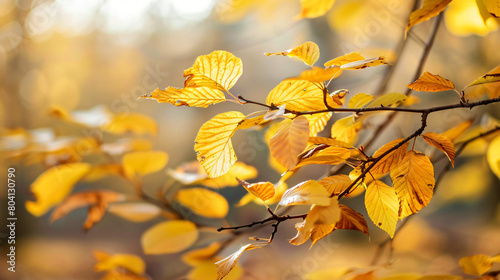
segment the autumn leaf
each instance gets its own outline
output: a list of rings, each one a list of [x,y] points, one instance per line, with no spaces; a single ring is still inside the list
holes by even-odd
[[[283,206],[300,205],[311,205],[313,204],[326,206],[330,204],[329,194],[325,188],[320,184],[313,180],[309,180],[298,184],[295,186],[287,190],[283,195],[279,204]]]
[[[459,260],[459,264],[464,272],[471,275],[481,276],[491,268],[493,264],[492,258],[490,256],[484,255],[476,255],[468,257],[464,257]]]
[[[149,95],[144,95],[140,97],[142,98],[155,99],[159,103],[170,103],[176,106],[180,106],[197,107],[205,108],[213,104],[224,102],[226,99],[223,93],[219,90],[208,87],[196,87],[182,88],[180,89],[172,87],[168,87],[164,90],[156,89]]]
[[[191,250],[183,254],[181,258],[183,262],[189,265],[194,266],[201,262],[214,258],[219,251],[221,247],[221,243],[219,242],[213,242],[208,245],[208,246],[197,249]]]
[[[339,67],[331,67],[326,69],[318,67],[313,67],[313,69],[311,70],[305,70],[301,72],[300,76],[289,78],[285,80],[306,80],[310,82],[317,83],[322,83],[320,82],[328,81],[334,78],[338,78],[341,75],[342,71]],[[323,85],[319,84],[318,87],[323,87]]]
[[[309,140],[310,143],[315,144],[324,144],[330,146],[343,147],[347,147],[345,148],[352,147],[349,145],[345,142],[337,140],[332,138],[322,137],[310,137]]]
[[[400,207],[399,208],[398,215],[400,219],[416,213],[429,203],[433,195],[433,191],[435,183],[434,174],[434,170],[432,164],[426,155],[412,150],[407,152],[396,168],[391,171],[390,175],[393,182],[393,185],[399,200]]]
[[[500,16],[500,5],[498,1],[499,0],[484,0],[482,1],[490,14],[490,15],[496,18],[499,18]]]
[[[117,268],[124,268],[138,275],[144,274],[146,266],[143,260],[139,257],[135,255],[129,254],[116,254],[110,255],[104,252],[100,251],[94,251],[94,258],[98,261],[94,267],[95,271],[109,271],[113,270]]]
[[[256,117],[250,118],[246,118],[239,123],[237,129],[246,129],[259,125],[263,124],[275,118],[279,117],[279,115],[275,116],[277,117],[266,118],[267,114]],[[285,109],[283,105],[283,114]]]
[[[423,139],[430,145],[440,150],[446,154],[450,161],[453,167],[454,166],[455,150],[453,143],[447,137],[436,133],[430,132],[423,135],[422,134]]]
[[[446,137],[451,141],[454,142],[471,126],[472,122],[472,121],[469,120],[469,121],[462,122],[458,125],[449,129],[441,134],[442,135]]]
[[[370,170],[370,173],[375,174],[382,174],[390,172],[393,169],[397,167],[400,161],[405,155],[409,145],[409,142],[405,142],[404,144],[395,150],[389,153],[383,158],[378,161]],[[380,148],[374,153],[373,158],[379,158],[380,156],[400,143],[405,139],[401,138],[392,141],[384,145]]]
[[[464,89],[468,87],[477,85],[484,84],[499,82],[500,80],[500,73],[492,73],[490,74],[486,74],[477,79],[465,87]]]
[[[316,224],[318,225],[314,225],[310,232],[310,238],[312,242],[311,247],[317,242],[328,235],[334,231],[335,227],[336,224],[327,224],[329,225],[321,224]],[[301,245],[299,244],[293,244],[297,242],[295,240],[290,244],[297,245]],[[304,243],[308,239],[304,239],[302,243]]]
[[[444,10],[451,1],[452,0],[424,0],[421,8],[415,11],[410,14],[410,18],[405,30],[405,38],[409,29],[413,26],[420,23],[428,20],[431,18],[436,16]]]
[[[365,106],[366,107],[372,108],[377,107],[392,107],[397,106],[407,100],[407,96],[401,93],[394,92],[392,93],[385,94],[376,98]]]
[[[296,58],[302,61],[306,64],[312,67],[315,62],[319,59],[320,53],[319,47],[313,42],[308,41],[292,49],[286,51],[274,53],[266,53],[267,56],[278,55],[288,56],[289,57]]]
[[[89,230],[92,226],[100,221],[103,217],[105,215],[108,203],[112,202],[123,201],[126,197],[122,194],[105,190],[97,190],[93,191],[87,191],[74,194],[65,199],[62,203],[55,208],[51,215],[50,221],[53,222],[65,216],[70,212],[79,208],[88,206],[88,212],[86,220],[83,227],[85,231]]]
[[[285,80],[276,86],[268,95],[265,103],[270,106],[272,105],[279,106],[285,105],[288,110],[304,111],[305,110],[320,110],[325,108],[323,101],[323,91],[315,85],[317,84],[304,80]]]
[[[332,8],[334,3],[335,3],[335,0],[302,0],[300,1],[301,5],[301,13],[295,17],[298,19],[305,18],[314,18],[319,17],[324,15]]]
[[[221,195],[213,191],[202,188],[189,188],[187,189],[182,189],[177,192],[174,199],[181,204],[188,208],[195,213],[201,216],[212,218],[222,218],[226,216],[229,210],[229,206],[226,199]]]
[[[300,116],[292,120],[287,119],[281,122],[278,128],[276,135],[270,139],[270,148],[271,154],[276,161],[289,170],[294,168],[298,161],[297,156],[306,148],[309,137],[309,123],[306,117]]]
[[[330,165],[339,164],[346,161],[350,154],[349,150],[345,148],[339,147],[329,147],[320,150],[309,157],[305,158],[301,158],[295,168],[298,168],[306,165],[313,164],[328,164]]]
[[[274,185],[270,182],[263,182],[255,183],[251,184],[243,180],[236,178],[241,185],[251,194],[260,199],[263,201],[265,201],[271,198],[275,195],[275,189]]]
[[[357,230],[369,236],[368,228],[367,223],[363,216],[349,207],[345,205],[339,205],[341,212],[340,219],[335,225],[334,230],[338,229],[351,230]]]
[[[281,200],[282,196],[284,193],[288,188],[287,184],[284,182],[283,177],[282,178],[279,182],[274,185],[275,189],[275,193],[273,197],[265,201],[263,201],[259,198],[250,193],[248,193],[242,197],[238,203],[237,202],[236,206],[239,207],[243,206],[251,202],[253,202],[260,205],[269,205],[277,203]]]
[[[156,135],[158,128],[156,122],[150,117],[146,115],[135,113],[120,113],[113,116],[111,120],[107,123],[101,126],[103,130],[110,133],[119,134],[123,134],[129,132],[139,135],[149,134],[150,135]]]
[[[381,66],[379,65],[390,64],[386,61],[384,56],[379,56],[381,57],[356,61],[345,64],[341,66],[340,67],[341,70],[356,70],[363,69],[368,67]]]
[[[374,180],[368,187],[365,196],[365,205],[369,216],[375,225],[385,231],[393,238],[395,233],[398,216],[398,211],[399,207],[398,198],[394,189],[388,186],[380,180]]]
[[[182,251],[192,246],[198,238],[199,233],[194,223],[186,220],[174,220],[158,223],[144,232],[141,238],[141,243],[144,253],[153,255],[177,253]]]
[[[237,159],[232,146],[231,138],[235,131],[240,121],[242,121],[245,117],[241,112],[235,111],[223,113],[217,115],[207,122],[202,125],[197,135],[194,148],[196,152],[198,160],[210,178],[218,177],[228,172],[231,166],[235,163]]]
[[[406,86],[411,89],[416,91],[433,92],[437,92],[451,90],[455,89],[454,83],[438,75],[434,75],[426,71],[426,72],[419,77],[416,81]]]
[[[348,107],[351,108],[361,108],[370,102],[374,98],[372,95],[368,95],[363,93],[359,93],[355,95],[349,100]]]
[[[199,56],[192,67],[184,71],[184,76],[186,79],[184,85],[186,87],[206,87],[218,90],[227,91],[232,88],[242,74],[242,64],[241,59],[226,51],[215,51],[207,55]]]
[[[353,52],[336,58],[329,61],[324,64],[325,67],[338,66],[340,66],[339,67],[352,62],[364,60],[365,58],[358,53],[357,52]]]
[[[331,138],[341,141],[345,142],[351,145],[357,140],[357,135],[358,131],[362,128],[362,122],[354,118],[354,116],[349,116],[338,120],[332,125],[331,130]]]
[[[255,244],[248,244],[243,246],[237,251],[224,259],[217,262],[215,264],[217,267],[217,280],[220,280],[226,276],[236,265],[243,252],[259,248],[261,248],[267,245],[267,243],[257,243]]]
[[[168,161],[168,156],[165,152],[161,151],[138,151],[125,154],[122,159],[123,167],[126,173],[129,177],[135,174],[142,176],[153,173],[159,171],[164,168]]]
[[[30,187],[31,192],[35,195],[36,201],[26,201],[26,209],[33,215],[38,217],[46,213],[49,209],[58,204],[71,192],[75,184],[90,171],[90,165],[86,163],[71,163],[53,167],[40,174]]]
[[[161,209],[154,205],[149,203],[141,202],[125,202],[123,203],[114,203],[110,204],[108,208],[108,212],[130,221],[135,222],[142,222],[150,220],[156,217],[161,213]]]
[[[500,135],[496,136],[490,144],[487,151],[487,160],[490,167],[490,168],[497,177],[500,178]]]

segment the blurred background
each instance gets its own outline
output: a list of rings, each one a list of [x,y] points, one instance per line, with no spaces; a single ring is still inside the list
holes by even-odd
[[[139,135],[151,143],[153,149],[167,152],[170,157],[167,168],[174,168],[185,162],[194,160],[193,142],[200,126],[216,114],[231,110],[239,110],[246,114],[263,109],[252,105],[243,106],[228,102],[201,108],[178,107],[138,98],[158,88],[183,87],[183,71],[191,66],[197,57],[218,50],[227,50],[243,60],[243,74],[231,92],[262,103],[270,91],[283,79],[298,75],[307,66],[285,57],[265,57],[264,52],[280,52],[310,41],[316,42],[322,51],[317,67],[335,57],[355,51],[369,58],[384,55],[392,64],[400,57],[390,83],[384,84],[385,66],[346,73],[332,83],[331,89],[349,89],[348,99],[359,91],[372,95],[391,92],[403,92],[412,79],[434,21],[428,21],[412,28],[402,54],[403,32],[415,1],[369,0],[337,0],[331,11],[324,16],[312,19],[295,19],[300,12],[300,0],[219,1],[215,0],[45,0],[0,0],[0,118],[2,125],[2,170],[12,167],[16,168],[17,238],[17,273],[8,273],[4,259],[6,250],[2,249],[0,279],[97,279],[104,274],[94,271],[93,250],[138,255],[146,261],[146,273],[154,279],[183,279],[191,268],[180,261],[179,255],[143,255],[139,240],[142,233],[163,218],[141,223],[133,223],[112,215],[106,215],[102,221],[86,233],[81,228],[87,212],[81,208],[51,225],[48,214],[37,219],[25,210],[24,203],[33,199],[28,186],[52,164],[45,158],[38,160],[17,152],[30,142],[55,143],[67,136],[80,137],[97,132],[69,124],[52,114],[54,107],[69,112],[93,109],[113,114],[138,113],[148,116],[158,124],[157,135]],[[459,273],[458,258],[474,254],[498,254],[500,246],[500,183],[489,169],[484,156],[487,145],[485,141],[474,146],[458,159],[454,170],[446,175],[430,205],[409,221],[394,242],[393,266],[383,273],[390,275],[399,271],[426,274]],[[309,250],[308,245],[296,247],[286,242],[296,234],[292,222],[282,225],[273,244],[259,253],[249,253],[240,261],[245,272],[242,279],[303,279],[308,273],[334,267],[357,266],[366,267],[373,257],[376,246],[388,236],[369,222],[370,239],[358,232],[337,232]],[[473,0],[456,0],[447,8],[433,48],[424,69],[455,82],[458,89],[500,64],[498,23],[491,18],[484,24]],[[268,165],[268,151],[262,139],[263,130],[236,133],[233,142],[239,160],[258,168],[259,175],[254,181],[278,181],[281,175]],[[500,118],[499,108],[497,104],[478,109],[446,111],[432,116],[428,130],[439,133],[469,119],[480,125]],[[266,214],[262,206],[253,204],[238,208],[233,206],[246,192],[242,187],[220,189],[231,205],[227,221],[235,225],[262,219]],[[414,116],[401,114],[368,153],[390,140],[410,134],[420,123]],[[77,190],[100,188],[133,193],[133,186],[117,177],[108,177],[98,181],[78,183]],[[455,103],[459,100],[452,92],[439,93],[413,93],[422,101],[414,107]],[[325,174],[327,166],[306,167],[288,181],[290,186],[307,179],[319,178]],[[144,186],[152,193],[170,180],[165,171],[144,177]],[[367,217],[361,196],[348,200],[347,204]],[[228,255],[247,242],[244,235],[223,251],[220,256]],[[468,92],[471,100],[485,98],[485,89],[479,87]],[[104,142],[112,142],[129,135],[104,135]],[[271,229],[265,228],[250,235],[267,237]],[[6,248],[6,231],[3,227],[0,240],[2,248]],[[7,191],[0,191],[1,205],[7,205]],[[381,116],[364,126],[369,128],[383,121]],[[417,142],[416,149],[426,152],[423,141]],[[98,157],[85,157],[86,162],[100,162]],[[214,219],[212,226],[221,226],[222,222]],[[1,172],[2,181],[6,181],[6,172]],[[333,116],[331,123],[342,116]],[[370,134],[368,129],[360,138]],[[328,129],[321,136],[328,136]]]

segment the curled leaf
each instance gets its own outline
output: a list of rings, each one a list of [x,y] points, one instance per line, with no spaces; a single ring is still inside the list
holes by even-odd
[[[310,205],[314,204],[319,205],[326,206],[330,204],[329,194],[325,188],[320,184],[313,180],[309,180],[298,184],[295,186],[287,190],[283,195],[279,204],[283,206],[298,205]]]
[[[301,44],[301,45],[289,50],[277,53],[266,53],[267,56],[276,55],[280,55],[292,57],[296,58],[302,61],[306,64],[312,67],[315,62],[319,59],[320,54],[319,47],[313,42],[308,42]]]
[[[405,30],[405,38],[409,29],[413,26],[420,23],[428,20],[431,18],[436,16],[442,12],[452,0],[424,0],[421,8],[415,11],[410,14],[410,18]]]
[[[260,199],[263,201],[265,201],[271,198],[275,195],[275,188],[273,184],[269,182],[263,182],[255,183],[251,184],[245,181],[236,178],[241,185],[251,194]]]
[[[220,280],[226,276],[236,265],[243,252],[255,249],[261,248],[267,245],[267,243],[257,243],[255,244],[248,244],[243,246],[237,251],[224,259],[217,262],[215,264],[217,267],[217,280]]]

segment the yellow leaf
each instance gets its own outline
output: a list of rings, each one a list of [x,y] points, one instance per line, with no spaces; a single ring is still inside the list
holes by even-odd
[[[361,108],[365,105],[369,103],[374,97],[373,96],[362,93],[359,93],[355,95],[349,100],[348,107],[351,108]]]
[[[242,63],[241,59],[226,51],[215,51],[207,55],[199,56],[192,67],[184,71],[184,77],[187,77],[184,84],[185,87],[206,87],[218,90],[227,91],[232,88],[242,74]]]
[[[149,203],[139,202],[126,202],[124,203],[120,203],[116,204],[116,203],[109,205],[108,212],[112,213],[120,217],[133,222],[142,222],[150,220],[156,217],[161,213],[161,209],[154,205]]]
[[[217,259],[204,261],[197,264],[189,273],[187,279],[192,280],[196,280],[217,279],[217,269],[214,263],[217,260]],[[243,269],[237,263],[231,271],[231,273],[224,277],[224,280],[236,280],[240,279],[244,274]]]
[[[368,67],[372,67],[387,64],[389,63],[386,61],[384,56],[379,56],[381,57],[356,61],[345,64],[341,66],[340,67],[341,70],[354,70],[363,69]]]
[[[102,165],[92,166],[91,170],[81,179],[84,181],[89,181],[91,182],[96,181],[111,175],[117,175],[119,176],[124,174],[123,166],[119,164],[104,164]]]
[[[370,173],[375,174],[384,174],[389,172],[393,169],[397,167],[400,161],[405,155],[409,145],[409,142],[405,142],[402,146],[388,154],[378,162],[370,169]],[[373,158],[378,158],[387,151],[395,146],[405,139],[401,138],[392,141],[384,145],[380,148],[374,153]]]
[[[437,92],[451,90],[455,89],[454,83],[438,75],[434,75],[426,71],[426,72],[419,77],[416,81],[410,84],[406,85],[409,88],[416,91],[433,92]]]
[[[298,168],[306,165],[313,164],[327,164],[332,165],[339,164],[346,161],[347,158],[349,158],[350,154],[349,150],[345,148],[339,147],[326,147],[328,148],[322,149],[310,156],[306,158],[301,158],[295,168]]]
[[[94,268],[97,271],[109,271],[113,270],[117,268],[124,268],[138,275],[144,274],[146,266],[143,260],[139,257],[135,255],[129,254],[118,254],[110,255],[100,251],[95,251],[94,256],[97,262]]]
[[[487,83],[483,84],[483,86],[486,90],[490,99],[492,99],[500,97],[500,82],[494,82],[492,83]],[[500,65],[487,73],[489,74],[500,74]]]
[[[36,201],[26,201],[26,209],[33,215],[38,217],[46,213],[51,208],[61,202],[72,190],[75,184],[90,171],[90,165],[86,163],[71,163],[53,167],[40,174],[36,180],[31,185],[30,190],[35,195]]]
[[[266,102],[267,106],[273,104],[276,106],[281,106],[286,104],[286,109],[298,111],[311,110],[318,110],[325,109],[325,106],[323,102],[323,91],[315,85],[317,84],[304,80],[284,80],[271,91],[267,97]]]
[[[242,121],[245,117],[241,112],[235,111],[223,113],[217,115],[207,122],[202,125],[197,135],[194,148],[197,154],[197,158],[210,178],[218,177],[228,172],[231,166],[235,163],[237,159],[232,146],[231,138],[235,131],[240,121]]]
[[[145,254],[151,254],[155,255],[160,254],[166,254],[177,253],[188,248],[194,244],[198,238],[199,232],[194,223],[184,220],[174,220],[172,221],[167,221],[159,223],[150,228],[143,233],[141,240],[142,247]]]
[[[327,224],[329,225],[321,224],[316,224],[318,225],[314,225],[310,233],[310,238],[312,242],[311,247],[318,241],[320,240],[329,234],[332,233],[335,227],[335,224]],[[291,243],[294,245],[301,245],[299,244],[295,244]],[[304,241],[304,242],[308,239],[302,241]]]
[[[318,182],[326,188],[327,192],[331,195],[337,196],[348,187],[352,182],[349,176],[341,174],[342,175],[335,175],[327,177],[324,178],[319,181]]]
[[[237,161],[229,170],[227,173],[219,177],[213,178],[207,178],[199,182],[199,184],[212,188],[221,188],[231,186],[237,186],[238,182],[235,178],[237,177],[243,180],[251,179],[256,177],[258,173],[257,169],[255,167],[251,166],[239,161]]]
[[[229,206],[226,199],[221,195],[213,191],[202,188],[191,188],[187,189],[182,189],[177,192],[174,199],[183,205],[188,208],[195,213],[201,216],[212,218],[222,218],[226,216],[229,210]]]
[[[486,8],[491,15],[496,18],[500,18],[500,3],[497,1],[499,0],[485,0],[481,1],[483,2],[486,7]]]
[[[246,118],[238,124],[237,130],[238,129],[246,129],[265,123],[270,120],[275,118],[266,118],[267,114],[252,118]]]
[[[136,152],[131,152],[124,155],[122,159],[122,163],[126,173],[130,175],[135,174],[142,176],[159,171],[164,168],[168,161],[168,156],[165,152],[161,151],[138,151]]]
[[[362,128],[362,122],[358,120],[355,120],[354,116],[349,116],[338,120],[332,125],[331,130],[331,138],[348,143],[351,146],[357,139],[357,135],[358,131]]]
[[[275,184],[275,192],[274,196],[270,199],[263,201],[250,193],[248,193],[242,197],[238,203],[235,205],[239,207],[243,206],[249,203],[249,202],[253,202],[257,204],[262,205],[266,204],[269,205],[277,203],[281,200],[282,196],[287,189],[288,189],[287,185],[283,180],[283,176],[282,178],[279,182]]]
[[[491,268],[493,264],[492,259],[490,256],[484,255],[476,255],[468,257],[464,257],[459,260],[459,264],[464,272],[468,274],[473,275],[480,276],[486,272]]]
[[[152,135],[156,135],[158,128],[156,122],[150,117],[142,114],[134,113],[122,113],[114,115],[110,122],[102,126],[102,130],[115,134],[123,134],[129,132],[139,135],[148,134]]]
[[[473,82],[470,84],[466,86],[466,88],[471,86],[483,84],[499,82],[500,80],[500,73],[494,73],[490,74],[486,74],[477,79]]]
[[[447,137],[436,133],[430,132],[423,135],[422,134],[423,139],[430,145],[440,150],[446,154],[450,161],[453,167],[454,166],[455,150],[453,143]]]
[[[326,69],[318,67],[313,67],[313,69],[311,70],[305,70],[301,72],[300,76],[295,77],[286,79],[287,80],[306,80],[310,82],[316,83],[320,83],[326,81],[328,81],[334,78],[338,78],[341,75],[342,71],[339,67],[331,67]],[[322,87],[322,85],[319,86]]]
[[[423,4],[421,8],[415,11],[410,14],[410,18],[405,30],[405,38],[409,29],[413,26],[422,22],[426,21],[442,12],[452,0],[424,0]]]
[[[451,141],[454,142],[471,126],[472,122],[471,120],[460,123],[460,124],[450,129],[440,134],[446,137]]]
[[[328,198],[330,201],[329,205],[325,206],[318,205],[316,204],[312,206],[305,219],[304,224],[304,231],[305,233],[309,232],[309,234],[313,243],[311,246],[319,240],[331,232],[334,229],[330,227],[335,225],[339,221],[341,217],[341,210],[339,206],[337,197]]]
[[[153,99],[160,103],[170,103],[176,106],[180,106],[197,107],[205,108],[210,105],[226,101],[224,94],[219,90],[207,87],[183,88],[180,89],[172,87],[169,87],[164,90],[156,89],[149,95],[144,95],[140,97],[143,98]]]
[[[390,175],[393,182],[393,185],[399,200],[400,207],[399,208],[398,215],[400,219],[416,213],[429,203],[433,195],[433,191],[435,183],[433,165],[425,154],[420,153],[413,151],[408,151],[397,167],[391,171]]]
[[[406,95],[400,93],[394,92],[392,93],[385,94],[375,99],[366,106],[371,108],[376,107],[392,107],[397,106],[402,103],[406,101],[407,97]]]
[[[270,139],[270,148],[271,154],[276,161],[289,170],[294,168],[298,161],[297,156],[306,148],[309,137],[309,122],[305,116],[300,116],[292,120],[287,119],[281,122],[278,128],[276,135]]]
[[[310,137],[309,140],[310,143],[315,144],[324,144],[330,146],[342,147],[346,147],[346,148],[350,147],[347,143],[337,140],[331,138],[323,137]]]
[[[217,267],[217,280],[220,280],[226,276],[236,265],[243,252],[259,248],[261,248],[267,245],[267,243],[258,243],[254,244],[249,244],[242,246],[239,250],[222,260],[215,263]]]
[[[240,183],[249,193],[262,200],[263,201],[265,201],[271,198],[275,195],[275,188],[273,184],[269,182],[263,182],[255,183],[251,184],[245,181],[236,178]]]
[[[65,216],[70,212],[76,209],[88,206],[88,213],[87,218],[84,224],[84,230],[89,230],[93,225],[101,220],[106,212],[107,206],[109,202],[123,201],[126,197],[122,194],[111,191],[101,190],[94,191],[87,191],[74,194],[65,199],[62,203],[55,208],[51,215],[50,221],[53,222]]]
[[[301,13],[295,17],[298,19],[303,18],[314,18],[322,16],[326,14],[333,6],[335,2],[335,0],[301,0]]]
[[[319,132],[323,131],[328,122],[333,114],[332,112],[328,112],[324,113],[320,113],[311,115],[305,115],[305,116],[309,122],[309,124],[310,130],[309,135],[313,137],[317,135]]]
[[[283,206],[300,205],[309,205],[313,204],[325,206],[330,205],[330,201],[329,194],[325,188],[320,184],[313,180],[309,180],[298,184],[295,186],[287,190],[283,195],[279,204]]]
[[[336,58],[329,61],[324,64],[325,67],[338,66],[340,66],[339,67],[349,63],[357,61],[358,61],[366,59],[358,53],[357,52],[353,52]]]
[[[181,258],[183,262],[189,265],[194,266],[204,261],[209,260],[215,257],[215,256],[219,251],[221,247],[221,243],[219,242],[212,242],[209,246],[193,250],[190,251],[183,254]]]
[[[447,29],[454,35],[463,36],[467,36],[475,34],[483,36],[498,29],[498,23],[491,16],[484,5],[483,0],[461,0],[459,1],[453,1],[449,4],[444,18]]]
[[[388,186],[381,181],[375,180],[369,185],[365,194],[365,205],[369,216],[373,223],[389,234],[392,239],[395,233],[398,216],[398,210],[399,206],[398,202],[398,198],[394,189]]]
[[[311,231],[314,229],[310,227],[308,228],[305,227],[306,223],[304,220],[303,222],[295,224],[295,228],[297,232],[296,236],[291,239],[289,239],[289,243],[297,246],[302,244],[306,242],[311,236]]]
[[[487,160],[490,167],[490,168],[497,177],[500,178],[500,135],[496,136],[490,144],[488,148],[487,155]]]
[[[313,42],[309,41],[301,45],[289,50],[281,52],[275,53],[266,53],[267,56],[276,55],[280,55],[287,56],[298,59],[302,61],[306,64],[312,67],[315,62],[319,59],[320,53],[319,47]]]
[[[353,230],[357,230],[369,236],[368,228],[367,223],[363,216],[357,212],[345,205],[339,205],[341,212],[340,219],[335,225],[334,230],[338,229]]]

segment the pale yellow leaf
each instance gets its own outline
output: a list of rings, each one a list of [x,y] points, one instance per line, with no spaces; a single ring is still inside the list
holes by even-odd
[[[455,150],[453,143],[447,137],[436,133],[430,132],[423,135],[422,136],[425,141],[430,145],[440,150],[446,154],[450,161],[453,167],[454,166]]]
[[[217,280],[221,280],[223,278],[234,268],[237,263],[243,252],[254,249],[261,248],[267,245],[267,243],[258,243],[256,244],[249,244],[242,246],[239,250],[225,258],[225,259],[219,261],[215,263],[217,267]]]
[[[498,29],[498,22],[491,15],[486,8],[482,0],[461,0],[459,1],[453,1],[448,5],[446,13],[444,15],[444,21],[448,31],[454,35],[461,36],[465,36],[476,35],[483,36]]]
[[[90,171],[90,165],[86,163],[71,163],[53,167],[40,174],[30,187],[30,191],[34,194],[36,201],[26,201],[26,209],[33,215],[38,217],[46,213],[49,209],[58,204],[73,190],[74,185]]]
[[[270,182],[263,182],[255,183],[251,184],[243,180],[236,178],[239,182],[249,193],[262,200],[263,201],[265,201],[271,198],[275,195],[275,189],[274,185]]]
[[[323,91],[314,83],[304,80],[284,80],[271,91],[267,97],[266,102],[267,105],[281,106],[286,104],[286,109],[298,111],[311,110],[317,110],[326,109],[323,100]]]
[[[370,169],[370,173],[375,174],[384,174],[389,172],[397,166],[406,153],[410,142],[405,142],[402,146],[391,152],[384,157],[380,160]],[[404,140],[405,139],[401,138],[392,141],[384,145],[380,148],[374,153],[373,158],[377,158]]]
[[[226,99],[223,93],[219,90],[207,87],[181,88],[168,87],[164,90],[156,89],[149,95],[144,95],[140,97],[143,98],[153,99],[160,103],[170,103],[176,106],[180,106],[197,107],[205,108],[213,104],[224,102]]]
[[[332,79],[337,78],[341,75],[342,71],[339,67],[330,67],[325,69],[323,68],[317,67],[313,67],[313,69],[311,70],[305,70],[301,72],[300,76],[289,78],[286,80],[306,80],[310,82],[316,83],[320,83],[326,81],[328,81]]]
[[[92,166],[89,172],[82,179],[82,181],[88,181],[93,182],[99,180],[108,176],[114,175],[118,176],[123,175],[124,170],[122,165],[118,164],[101,164],[103,165]]]
[[[325,67],[335,66],[339,66],[339,67],[349,63],[357,61],[364,60],[365,58],[358,53],[357,52],[353,52],[336,58],[329,61],[324,64]]]
[[[151,254],[155,255],[160,254],[166,254],[177,253],[190,247],[195,243],[198,238],[199,233],[196,225],[192,222],[184,220],[175,220],[171,221],[167,221],[159,223],[150,228],[144,232],[141,238],[141,244],[145,254]]]
[[[136,174],[142,176],[159,171],[164,168],[168,161],[168,156],[165,152],[161,151],[139,151],[127,153],[123,156],[122,161],[123,166],[126,173],[131,175]]]
[[[186,79],[184,85],[186,87],[206,87],[223,91],[227,91],[232,88],[242,74],[242,63],[241,59],[226,51],[215,51],[207,55],[199,56],[192,67],[184,71],[184,76]]]
[[[356,61],[345,64],[341,66],[340,67],[341,70],[354,70],[363,69],[368,67],[372,67],[381,65],[390,64],[386,61],[384,56],[379,56],[381,57]]]
[[[392,93],[385,94],[376,98],[366,106],[371,108],[376,107],[394,107],[406,101],[407,97],[407,96],[401,93],[394,92]]]
[[[123,203],[114,203],[109,205],[108,212],[130,221],[135,222],[142,222],[150,220],[156,217],[161,213],[161,209],[154,205],[149,203],[141,202],[127,202]]]
[[[433,191],[435,183],[434,172],[433,166],[428,157],[424,154],[416,152],[412,150],[413,151],[408,151],[397,167],[390,172],[390,173],[394,188],[398,197],[400,206],[399,208],[398,215],[400,219],[416,213],[419,211],[429,203],[433,195]]]
[[[338,120],[332,125],[331,130],[331,138],[348,143],[350,145],[356,142],[357,138],[357,133],[362,127],[362,122],[354,118],[354,116],[349,116]]]
[[[471,86],[483,84],[499,82],[500,80],[500,73],[493,73],[491,74],[486,74],[477,79],[468,85],[467,84],[466,88]]]
[[[349,100],[348,107],[351,108],[361,108],[367,104],[374,98],[372,95],[368,95],[363,93],[359,93],[355,95]]]
[[[301,13],[296,16],[297,19],[306,18],[314,18],[319,17],[324,15],[332,8],[334,3],[335,3],[335,0],[302,0],[300,1],[301,5]]]
[[[410,18],[405,30],[405,38],[409,29],[413,26],[420,23],[428,20],[431,18],[436,16],[443,11],[452,0],[424,0],[421,8],[415,11],[410,14]]]
[[[312,228],[305,228],[306,223],[304,220],[303,222],[295,224],[295,228],[297,232],[296,236],[291,239],[289,239],[289,243],[297,246],[302,244],[306,242],[311,236],[311,234]]]
[[[476,255],[468,257],[464,257],[459,260],[459,264],[464,272],[471,275],[481,276],[491,268],[493,264],[492,259],[490,256],[484,255]]]
[[[440,134],[446,137],[451,141],[454,142],[471,126],[472,122],[471,120],[460,123],[460,124],[450,129]]]
[[[177,192],[174,199],[195,213],[201,216],[212,218],[222,218],[226,216],[229,210],[229,206],[227,200],[221,195],[213,191],[202,188],[191,188],[187,189],[182,189]]]
[[[300,205],[310,205],[314,204],[326,206],[330,204],[329,194],[325,188],[320,184],[313,180],[309,180],[298,184],[295,186],[287,190],[283,195],[279,204],[283,206]]]
[[[280,55],[287,56],[298,59],[302,61],[306,64],[312,67],[315,62],[319,59],[320,53],[319,47],[313,42],[309,41],[298,46],[292,49],[286,51],[275,53],[266,53],[267,56],[276,55]]]
[[[326,188],[327,192],[331,195],[337,196],[348,187],[352,182],[348,175],[341,174],[340,175],[336,175],[330,176],[324,178],[319,181],[318,182]]]
[[[482,0],[482,1],[486,7],[486,8],[490,14],[492,16],[496,18],[500,18],[500,2],[497,0]]]
[[[409,88],[416,91],[433,92],[437,92],[451,90],[455,89],[454,83],[438,75],[431,74],[431,73],[427,71],[421,75],[416,81],[410,84],[406,85]]]
[[[313,164],[327,164],[332,165],[339,164],[346,161],[350,154],[349,150],[345,148],[339,147],[327,147],[322,149],[308,157],[299,159],[299,161],[295,168],[298,168],[306,165]]]
[[[135,255],[129,254],[118,254],[110,255],[100,251],[95,251],[94,256],[97,262],[94,268],[97,271],[109,271],[113,270],[117,268],[124,268],[138,275],[144,274],[146,266],[144,261],[139,257]]]
[[[232,146],[231,138],[235,131],[238,125],[245,117],[241,112],[235,111],[223,113],[217,115],[202,125],[197,135],[194,148],[196,152],[198,161],[199,161],[210,178],[218,177],[228,172],[231,166],[235,163],[237,159]]]
[[[281,122],[278,128],[276,135],[270,139],[270,148],[271,154],[276,161],[289,170],[294,168],[298,161],[297,156],[306,148],[309,137],[309,122],[305,116],[300,116],[292,120],[287,119]]]
[[[375,180],[369,185],[365,194],[365,205],[369,216],[373,223],[385,231],[393,238],[395,233],[398,216],[398,211],[399,207],[398,198],[394,189],[388,186],[381,181]]]
[[[488,148],[487,155],[487,160],[490,167],[490,168],[497,177],[500,178],[500,135],[496,136],[490,144]]]

